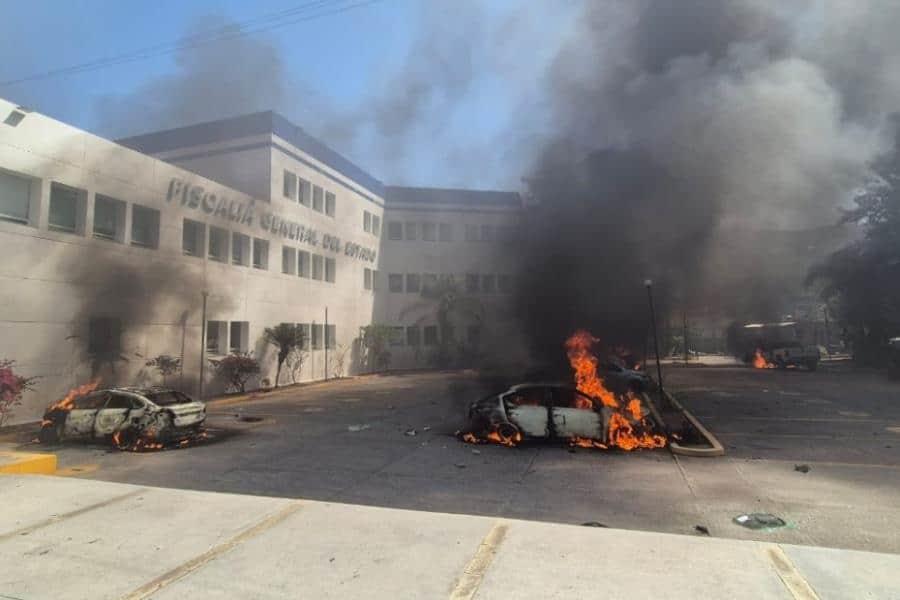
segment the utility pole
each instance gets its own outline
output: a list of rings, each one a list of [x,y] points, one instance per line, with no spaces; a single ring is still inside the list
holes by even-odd
[[[684,355],[684,361],[686,367],[689,361],[688,338],[687,319],[686,315],[686,311],[683,310],[683,333]]]
[[[324,344],[324,379],[327,380],[328,378],[328,347],[330,342],[328,332],[328,309],[326,305],[325,309],[324,328],[323,332]]]
[[[660,396],[660,403],[666,403],[666,398],[664,394],[663,381],[660,358],[659,349],[658,337],[652,291],[652,280],[646,279],[644,283],[647,290],[650,313],[654,342],[654,347],[657,370]]]
[[[202,305],[201,342],[201,346],[199,372],[199,399],[203,400],[204,394],[205,355],[206,352],[207,320],[207,309],[208,291],[202,291]]]

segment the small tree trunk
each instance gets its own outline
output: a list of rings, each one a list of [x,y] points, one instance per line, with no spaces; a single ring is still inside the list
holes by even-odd
[[[279,359],[277,363],[276,376],[275,383],[274,387],[277,389],[279,382],[280,375],[282,368],[283,363],[284,361],[280,359]]]

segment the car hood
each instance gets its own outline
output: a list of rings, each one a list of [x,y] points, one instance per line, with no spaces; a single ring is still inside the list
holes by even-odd
[[[180,416],[194,414],[201,412],[205,412],[206,407],[203,403],[196,401],[192,401],[192,402],[168,405],[160,408],[171,412],[177,416]]]

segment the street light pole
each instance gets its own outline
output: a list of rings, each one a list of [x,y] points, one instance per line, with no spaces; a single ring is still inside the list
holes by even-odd
[[[199,399],[203,400],[204,388],[205,356],[206,349],[207,307],[208,291],[202,291],[202,300],[201,345],[199,372]]]
[[[647,290],[651,321],[654,341],[654,346],[660,396],[661,403],[665,403],[665,397],[663,389],[663,380],[661,368],[657,330],[654,307],[652,292],[652,280],[646,279],[644,283]]]

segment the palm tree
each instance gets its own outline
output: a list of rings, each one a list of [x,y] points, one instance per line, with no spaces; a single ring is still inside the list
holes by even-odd
[[[291,323],[280,323],[278,326],[265,328],[263,335],[264,341],[275,346],[278,350],[275,386],[277,389],[283,364],[294,351],[301,349],[305,341],[305,333],[303,329],[300,325]]]
[[[422,300],[407,307],[400,314],[401,319],[413,312],[426,311],[435,317],[440,333],[439,345],[440,353],[440,360],[445,362],[449,357],[449,345],[451,341],[451,320],[455,318],[482,323],[484,312],[483,305],[477,298],[465,295],[459,283],[451,276],[447,276],[430,285],[423,286],[421,293]],[[424,315],[416,321],[417,326],[422,323],[429,315]]]

